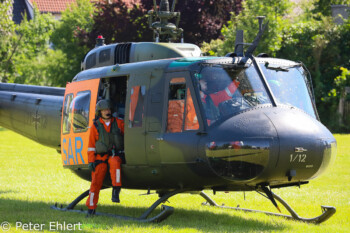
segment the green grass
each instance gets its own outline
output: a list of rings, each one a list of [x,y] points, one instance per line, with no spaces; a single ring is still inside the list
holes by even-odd
[[[312,217],[321,214],[320,205],[330,205],[337,207],[337,213],[329,220],[319,225],[307,224],[264,215],[265,214],[246,213],[210,207],[202,206],[203,199],[198,195],[182,194],[170,198],[168,205],[174,206],[175,212],[168,219],[158,224],[124,221],[106,217],[85,218],[82,214],[64,212],[51,210],[49,206],[56,202],[67,204],[81,193],[89,188],[89,183],[80,179],[69,170],[62,168],[60,155],[54,150],[40,145],[8,130],[0,129],[0,224],[6,221],[10,223],[12,227],[9,232],[26,232],[16,228],[16,222],[38,224],[45,224],[43,231],[49,232],[49,222],[70,223],[82,223],[81,231],[74,232],[350,232],[350,135],[335,135],[338,142],[338,154],[335,162],[331,168],[322,176],[299,189],[295,187],[276,190],[276,193],[285,199],[302,217]],[[116,205],[111,202],[111,189],[101,191],[98,211],[125,215],[138,216],[157,199],[157,195],[139,196],[147,191],[129,190],[122,190],[121,197],[121,204]],[[207,191],[219,204],[224,203],[228,206],[235,206],[239,205],[244,208],[251,208],[275,212],[274,208],[270,202],[255,192],[246,193],[244,201],[244,193],[218,193],[214,196],[211,192]],[[86,208],[83,202],[79,207]]]

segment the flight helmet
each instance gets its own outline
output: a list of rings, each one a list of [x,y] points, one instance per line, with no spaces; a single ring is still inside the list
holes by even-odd
[[[98,101],[96,105],[96,110],[95,114],[98,116],[102,115],[101,114],[100,112],[101,110],[110,109],[110,102],[107,100],[103,99],[103,100]]]

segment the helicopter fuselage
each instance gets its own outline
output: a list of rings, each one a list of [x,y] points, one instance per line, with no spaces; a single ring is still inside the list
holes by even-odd
[[[103,35],[98,35],[96,47],[86,54],[81,65],[81,70],[65,88],[59,88],[0,83],[0,126],[10,129],[46,146],[56,149],[61,155],[63,166],[85,180],[91,181],[91,173],[87,154],[91,127],[97,118],[96,103],[102,99],[110,101],[112,116],[124,119],[124,151],[118,151],[122,159],[122,187],[133,189],[155,190],[160,198],[138,218],[117,215],[113,217],[144,222],[160,222],[173,213],[173,207],[163,206],[161,213],[153,217],[148,216],[157,206],[176,194],[188,192],[201,195],[210,205],[226,208],[217,204],[201,190],[225,191],[262,191],[280,212],[276,200],[282,204],[291,215],[284,215],[239,208],[233,209],[279,216],[301,221],[319,223],[325,221],[335,213],[335,207],[323,206],[323,213],[315,218],[302,218],[281,198],[270,189],[305,184],[320,175],[334,161],[336,154],[336,140],[327,128],[321,123],[317,113],[311,78],[304,64],[282,59],[270,58],[265,54],[252,56],[268,24],[263,24],[263,17],[259,17],[259,33],[244,53],[243,30],[237,30],[235,51],[223,57],[203,57],[199,47],[193,44],[171,42],[184,32],[179,28],[180,12],[174,12],[176,0],[170,13],[168,1],[162,0],[158,9],[154,0],[154,11],[149,11],[149,20],[156,42],[120,43],[105,45]],[[88,189],[66,207],[54,205],[52,209],[77,212],[74,207],[90,194]],[[105,176],[103,188],[113,186],[109,176]],[[176,17],[176,25],[168,21]],[[154,23],[154,18],[161,19]],[[119,203],[119,198],[113,199]]]
[[[230,58],[190,57],[137,62],[97,67],[82,71],[64,88],[33,87],[24,85],[1,84],[0,96],[2,100],[0,111],[1,125],[18,132],[43,144],[57,149],[62,154],[62,165],[84,179],[91,180],[91,174],[87,167],[87,151],[89,128],[95,116],[95,106],[97,101],[103,98],[112,100],[114,116],[123,118],[125,123],[125,162],[122,166],[123,187],[137,189],[171,190],[175,189],[198,190],[208,189],[237,191],[244,190],[253,190],[260,185],[274,187],[279,187],[303,184],[321,174],[336,156],[336,142],[333,136],[319,120],[309,83],[302,67],[294,62],[280,59],[266,58],[256,58],[242,66],[239,57]],[[214,103],[217,112],[215,116],[208,113],[203,95],[215,97],[219,93],[228,90],[223,87],[232,81],[236,83],[236,91],[221,103]],[[199,85],[202,79],[208,79],[206,95]],[[107,175],[104,186],[111,186],[110,181]]]

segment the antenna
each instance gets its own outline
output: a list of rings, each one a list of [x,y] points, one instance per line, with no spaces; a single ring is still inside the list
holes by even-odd
[[[150,29],[152,29],[154,33],[155,41],[158,42],[162,40],[167,40],[170,42],[175,39],[183,33],[183,29],[179,28],[178,27],[180,20],[180,12],[175,12],[176,0],[173,0],[172,5],[171,11],[169,11],[169,0],[161,0],[158,12],[157,7],[156,0],[153,0],[154,8],[148,12],[149,16],[149,21]],[[175,24],[168,21],[174,18],[176,20]],[[159,21],[155,21],[155,20],[159,18]]]
[[[259,27],[259,31],[260,33],[263,29],[263,24],[262,26],[263,21],[265,18],[265,16],[257,16],[256,18],[258,19]]]
[[[232,52],[227,54],[226,57],[238,56],[242,57],[244,56],[244,59],[242,59],[241,63],[245,62],[250,58],[257,47],[263,34],[267,27],[269,22],[267,20],[267,23],[263,25],[263,21],[265,17],[266,16],[259,16],[255,18],[257,18],[259,22],[259,31],[256,37],[253,42],[254,43],[244,43],[244,31],[242,30],[238,30],[236,31],[235,50],[233,54]],[[244,55],[244,45],[250,45],[250,46],[247,50]]]
[[[266,29],[269,22],[268,20],[264,25],[262,24],[265,17],[266,16],[258,16],[257,18],[259,21],[259,31],[251,46],[248,48],[245,54],[246,57],[251,57],[253,53],[257,47],[263,34]]]
[[[244,41],[244,31],[242,30],[237,30],[236,33],[235,48],[234,52],[237,56],[241,56],[245,55],[242,53],[244,53],[243,49]]]

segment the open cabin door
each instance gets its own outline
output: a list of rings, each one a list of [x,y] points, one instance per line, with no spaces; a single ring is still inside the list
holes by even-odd
[[[95,109],[100,79],[92,79],[94,80],[89,80],[70,83],[66,86],[62,111],[61,128],[61,153],[63,166],[68,167],[72,166],[77,167],[84,167],[88,163],[87,152],[89,137],[89,126],[91,125],[95,115]]]

